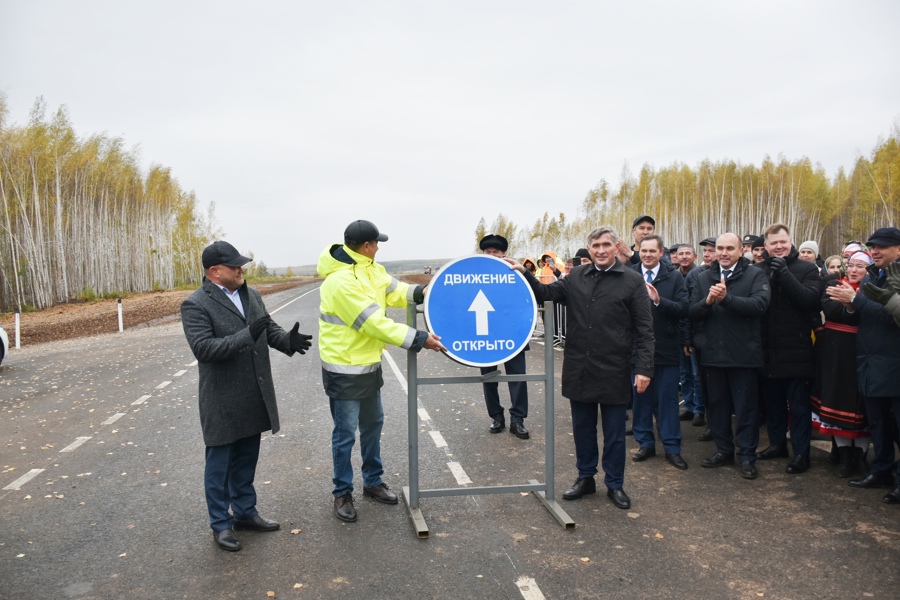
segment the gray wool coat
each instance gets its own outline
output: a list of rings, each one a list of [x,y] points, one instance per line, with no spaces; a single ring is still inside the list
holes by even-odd
[[[221,446],[243,438],[270,430],[274,433],[279,430],[279,418],[269,358],[269,346],[291,356],[289,333],[274,323],[254,343],[247,324],[268,313],[259,293],[244,283],[239,292],[246,317],[242,317],[236,306],[217,285],[204,278],[202,286],[190,295],[181,306],[182,324],[188,343],[199,364],[199,410],[204,442],[207,446]]]

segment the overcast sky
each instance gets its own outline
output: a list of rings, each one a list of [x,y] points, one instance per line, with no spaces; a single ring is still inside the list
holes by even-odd
[[[457,257],[471,252],[477,220],[504,214],[520,225],[529,225],[546,212],[575,217],[580,200],[602,177],[615,184],[626,162],[635,173],[645,162],[660,168],[678,160],[694,166],[705,158],[759,164],[765,156],[808,157],[832,174],[870,152],[900,116],[900,2],[723,2],[622,2],[358,1],[354,2],[28,1],[0,0],[0,89],[6,93],[12,122],[24,126],[36,97],[43,96],[51,111],[64,104],[80,136],[104,131],[140,148],[141,160],[170,167],[184,189],[195,191],[203,205],[213,200],[227,239],[272,267],[315,263],[324,246],[338,241],[351,219],[369,219],[391,237],[378,254],[380,260]]]

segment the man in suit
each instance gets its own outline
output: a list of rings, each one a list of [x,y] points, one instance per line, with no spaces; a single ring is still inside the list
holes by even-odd
[[[270,430],[275,434],[279,429],[279,419],[267,348],[272,347],[290,356],[297,352],[304,353],[310,346],[311,336],[298,333],[299,322],[288,333],[271,320],[259,293],[244,282],[242,266],[252,261],[225,241],[217,241],[203,249],[202,258],[205,275],[202,286],[188,297],[181,306],[183,328],[188,342],[199,366],[199,411],[206,452],[204,485],[211,526],[215,541],[223,550],[236,551],[242,549],[234,534],[234,528],[261,531],[279,530],[279,523],[259,515],[254,480],[259,455],[261,432]]]
[[[527,382],[523,381],[508,382],[509,393],[511,402],[510,412],[510,432],[521,439],[528,439],[530,434],[523,424],[528,412],[528,401]],[[500,402],[499,385],[496,381],[482,383],[486,406],[491,420],[490,433],[501,433],[506,427],[503,407]],[[509,242],[502,236],[494,234],[486,235],[478,244],[484,254],[500,258],[505,257]],[[506,375],[521,375],[526,373],[526,353],[530,347],[526,344],[525,348],[515,356],[504,363]],[[498,370],[497,366],[480,368],[482,375]]]

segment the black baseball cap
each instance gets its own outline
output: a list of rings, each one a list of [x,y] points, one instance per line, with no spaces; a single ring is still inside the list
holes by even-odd
[[[650,216],[646,215],[642,215],[635,219],[632,226],[632,229],[636,228],[639,223],[643,222],[648,222],[655,227],[655,220]]]
[[[204,248],[202,255],[202,262],[204,269],[219,265],[224,265],[234,267],[240,267],[252,261],[252,259],[241,255],[236,248],[227,242],[221,241],[216,241]]]
[[[508,241],[502,236],[495,234],[489,234],[480,240],[479,247],[482,251],[488,248],[494,248],[499,250],[502,252],[506,252],[508,248]]]
[[[869,238],[866,243],[867,246],[871,245],[888,246],[895,246],[900,245],[900,229],[893,227],[878,228]]]
[[[698,244],[701,246],[711,246],[715,247],[716,245],[716,238],[712,237],[708,237],[704,239]]]
[[[366,220],[356,220],[347,226],[344,233],[344,240],[345,244],[360,244],[372,241],[385,242],[389,239],[387,235],[379,232],[378,228],[371,222]]]

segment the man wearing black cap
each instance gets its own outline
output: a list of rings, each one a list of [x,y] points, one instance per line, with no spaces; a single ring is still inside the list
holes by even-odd
[[[618,257],[621,262],[626,265],[637,265],[641,263],[639,252],[640,243],[643,238],[655,232],[655,219],[647,215],[641,215],[634,220],[631,233],[635,243],[629,248],[620,239],[618,247]]]
[[[523,381],[508,383],[511,404],[510,413],[510,432],[521,439],[529,439],[529,433],[524,425],[524,420],[527,416],[528,410],[528,404],[527,383]],[[500,402],[499,391],[499,384],[495,382],[483,382],[483,390],[488,413],[492,420],[489,432],[494,433],[502,432],[505,428],[504,410]],[[508,248],[508,241],[501,235],[491,234],[486,236],[480,241],[479,246],[484,254],[503,259]],[[525,354],[529,349],[527,343],[522,351],[504,364],[506,375],[521,375],[526,373],[526,361]],[[491,367],[481,367],[481,374],[485,374],[497,371],[497,366]]]
[[[858,392],[863,398],[875,452],[869,474],[862,479],[849,481],[849,485],[860,488],[893,487],[893,491],[884,496],[883,501],[890,504],[900,504],[900,472],[894,477],[894,429],[891,420],[891,410],[896,424],[900,429],[900,387],[897,382],[897,374],[900,370],[900,328],[884,305],[867,297],[865,293],[856,293],[848,283],[829,287],[825,291],[832,299],[844,303],[846,312],[859,313],[859,325],[856,339]],[[882,290],[888,287],[887,266],[900,262],[900,229],[893,227],[878,228],[865,244],[871,249],[873,263],[862,285],[869,283]]]
[[[260,516],[256,508],[257,497],[253,484],[259,453],[261,432],[271,430],[274,435],[279,429],[279,419],[269,359],[269,346],[290,356],[297,352],[304,354],[310,346],[311,336],[299,333],[299,322],[287,333],[270,318],[259,293],[244,282],[242,266],[252,261],[225,241],[217,241],[205,248],[201,256],[205,276],[201,287],[185,300],[181,307],[183,329],[199,367],[199,412],[206,451],[205,484],[207,504],[215,542],[224,550],[237,551],[242,547],[233,534],[235,528],[263,531],[279,530],[279,523]]]
[[[756,240],[758,236],[751,234],[746,234],[742,239],[742,252],[743,256],[749,260],[754,261],[751,253],[752,245]]]
[[[334,515],[340,520],[351,523],[358,519],[352,495],[354,489],[351,456],[358,427],[362,459],[363,495],[383,504],[398,504],[398,498],[382,480],[383,468],[380,451],[380,440],[384,419],[380,390],[383,385],[381,358],[387,343],[418,352],[424,347],[436,351],[445,350],[438,336],[398,323],[387,317],[386,307],[405,308],[410,302],[421,303],[424,299],[424,286],[411,286],[392,277],[374,259],[380,243],[388,241],[388,236],[380,232],[374,224],[365,220],[357,220],[348,225],[344,233],[344,244],[333,244],[323,250],[318,263],[318,274],[326,279],[320,288],[319,347],[324,388],[329,400],[334,425],[332,435]]]

